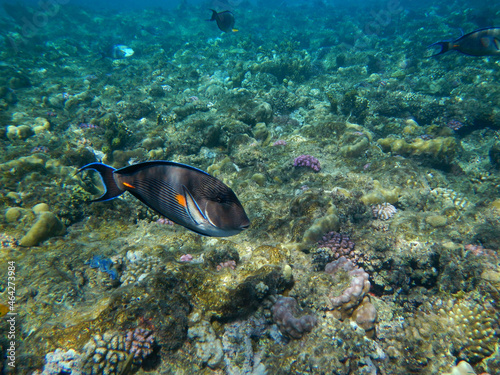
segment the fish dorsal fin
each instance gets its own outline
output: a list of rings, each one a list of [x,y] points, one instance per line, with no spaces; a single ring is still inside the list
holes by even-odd
[[[116,173],[127,174],[132,174],[142,169],[161,165],[168,166],[173,166],[187,169],[202,173],[206,175],[210,176],[208,173],[202,170],[185,164],[169,161],[157,160],[159,161],[148,161],[137,164],[131,165],[118,169]]]
[[[211,19],[207,20],[208,21],[212,21],[216,20],[218,13],[218,12],[212,9],[209,9],[213,12],[212,15]]]

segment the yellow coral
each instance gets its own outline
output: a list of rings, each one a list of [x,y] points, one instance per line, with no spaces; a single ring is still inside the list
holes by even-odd
[[[462,300],[454,303],[450,302],[448,308],[440,310],[440,314],[446,318],[448,322],[454,329],[456,337],[461,345],[460,351],[466,355],[469,360],[478,361],[492,354],[498,341],[495,330],[493,326],[497,318],[494,313],[483,306],[466,300]]]

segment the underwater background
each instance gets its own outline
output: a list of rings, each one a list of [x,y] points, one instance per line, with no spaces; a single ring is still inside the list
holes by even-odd
[[[500,374],[500,55],[469,56],[454,50],[438,56],[433,43],[453,40],[481,28],[500,26],[500,3],[468,0],[442,1],[202,0],[177,2],[44,0],[28,2],[3,0],[0,15],[0,341],[3,374],[465,374]],[[104,192],[98,173],[76,173],[83,165],[101,161],[116,168],[151,160],[168,160],[195,166],[225,183],[236,193],[251,221],[251,228],[228,238],[203,237],[158,215],[129,194],[108,202],[88,203]],[[210,11],[231,11],[236,31],[221,32]]]

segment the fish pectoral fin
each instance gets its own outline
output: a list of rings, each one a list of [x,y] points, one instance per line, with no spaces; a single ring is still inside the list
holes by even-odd
[[[208,211],[207,213],[205,209],[205,215],[204,215],[207,219],[207,220],[213,227],[217,227],[217,225],[215,225],[215,224],[210,218],[208,214]]]
[[[496,49],[499,50],[500,50],[500,40],[497,38],[493,38],[493,41]]]
[[[189,215],[191,219],[196,225],[200,225],[201,223],[206,222],[208,221],[207,217],[204,215],[198,204],[193,197],[189,191],[184,185],[183,187],[185,200],[186,202],[186,206],[187,212]]]

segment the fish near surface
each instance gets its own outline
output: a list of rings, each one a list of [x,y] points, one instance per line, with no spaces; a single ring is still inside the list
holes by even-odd
[[[199,234],[209,236],[222,237],[234,235],[249,227],[250,223],[244,209],[233,191],[219,180],[203,171],[188,165],[166,161],[151,161],[132,165],[119,169],[115,169],[102,163],[91,163],[79,169],[78,173],[87,170],[94,170],[98,172],[104,184],[105,194],[91,202],[100,202],[113,199],[128,191],[146,205],[167,218]]]
[[[500,27],[487,28],[479,29],[464,35],[457,39],[452,41],[441,41],[430,45],[429,48],[436,46],[440,47],[441,51],[431,56],[436,56],[452,50],[455,50],[467,55],[476,56],[491,56],[500,55]]]
[[[218,12],[212,9],[210,9],[213,13],[211,19],[208,21],[216,21],[218,27],[221,31],[226,32],[236,32],[239,30],[235,29],[234,30],[235,19],[233,13],[229,11]]]

